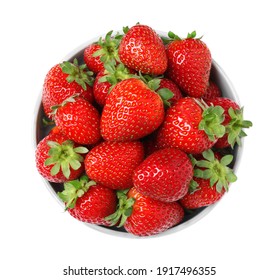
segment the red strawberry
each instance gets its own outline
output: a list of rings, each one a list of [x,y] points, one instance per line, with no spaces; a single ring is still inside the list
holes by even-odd
[[[79,97],[72,97],[67,99],[59,106],[55,106],[55,122],[58,128],[70,139],[77,143],[82,144],[94,144],[98,142],[100,138],[100,117],[98,112],[96,108],[83,98]]]
[[[113,88],[108,97],[101,117],[101,134],[105,140],[114,141],[127,141],[139,139],[151,133],[158,128],[163,121],[164,117],[164,107],[160,96],[153,91],[149,89],[147,85],[141,80],[134,78],[128,79],[120,82]]]
[[[252,126],[252,122],[247,120],[243,120],[243,108],[240,108],[238,104],[234,101],[228,98],[217,97],[209,100],[207,102],[209,105],[220,106],[224,109],[224,114],[225,118],[222,124],[226,127],[226,134],[216,142],[215,147],[220,148],[224,148],[230,146],[233,148],[235,144],[241,145],[241,138],[247,135],[243,130],[243,128],[248,128]]]
[[[163,202],[141,195],[133,186],[126,196],[127,191],[118,191],[117,195],[119,199],[118,210],[113,214],[106,218],[108,220],[115,224],[121,219],[119,227],[123,226],[128,232],[138,236],[151,236],[163,232],[179,223],[184,218],[184,211],[178,202]]]
[[[216,97],[221,97],[222,95],[220,88],[218,87],[216,83],[210,80],[207,88],[205,94],[201,97],[204,99],[212,99]]]
[[[113,39],[112,35],[113,31],[111,31],[106,34],[105,39],[101,38],[99,40],[97,43],[94,43],[85,48],[84,53],[84,60],[88,68],[94,72],[95,73],[97,73],[103,70],[104,70],[104,64],[108,62],[115,62],[119,61],[118,54],[118,50],[119,42],[122,37],[117,34]]]
[[[124,189],[129,188],[133,185],[132,178],[133,172],[136,167],[141,163],[144,157],[144,151],[141,142],[134,142],[104,142],[94,147],[87,155],[85,159],[85,169],[88,176],[93,180],[109,188],[116,189]]]
[[[119,57],[122,62],[128,67],[141,72],[145,74],[149,74],[158,75],[162,74],[166,71],[167,67],[167,59],[164,45],[162,40],[154,30],[148,26],[139,24],[130,28],[124,36],[121,41],[119,47]]]
[[[39,172],[44,178],[51,182],[59,183],[75,179],[79,177],[84,170],[83,160],[84,160],[83,156],[79,154],[83,154],[88,152],[87,148],[82,147],[78,147],[64,135],[58,131],[52,131],[49,135],[42,139],[37,146],[36,151],[36,165]]]
[[[225,128],[221,124],[223,121],[223,108],[211,106],[207,108],[203,105],[201,100],[195,99],[190,97],[186,97],[179,100],[171,107],[167,111],[165,119],[159,130],[157,137],[157,144],[159,148],[170,147],[179,148],[187,153],[198,154],[212,147],[216,141],[217,137],[219,138],[223,136],[225,132]]]
[[[187,193],[189,184],[193,176],[193,169],[191,161],[185,153],[177,149],[171,148],[166,148],[155,152],[146,158],[136,169],[133,178],[134,186],[141,194],[161,201],[170,202],[179,200]]]
[[[181,92],[177,85],[172,81],[166,78],[162,78],[161,80],[160,78],[160,84],[158,90],[165,88],[169,89],[173,94],[173,95],[169,100],[168,98],[168,102],[172,105],[178,100],[182,98],[183,97]]]
[[[188,209],[193,209],[211,205],[221,199],[224,194],[229,188],[229,184],[236,181],[237,178],[232,169],[227,166],[233,161],[233,155],[227,155],[220,159],[218,155],[214,154],[212,150],[207,150],[202,154],[204,159],[195,162],[194,180],[197,185],[196,189],[189,191],[184,198],[183,197],[180,201],[183,206]],[[196,168],[198,167],[202,169]]]
[[[117,199],[116,195],[114,191],[110,189],[97,184],[93,181],[89,181],[87,176],[82,176],[80,180],[76,180],[64,183],[64,190],[57,195],[65,202],[66,206],[66,210],[75,218],[83,222],[96,224],[101,225],[109,226],[110,222],[105,220],[105,217],[115,212],[117,203]]]
[[[166,73],[167,77],[174,81],[184,92],[186,94],[192,97],[201,97],[206,91],[208,85],[211,66],[211,54],[206,44],[199,39],[195,39],[196,32],[189,33],[187,38],[182,40],[176,35],[169,31],[169,36],[173,40],[166,46],[166,52],[168,60],[168,69]]]
[[[60,64],[58,64],[51,68],[51,69],[46,76],[43,87],[42,100],[44,110],[46,114],[49,118],[53,118],[51,107],[62,103],[66,99],[75,94],[78,94],[83,97],[91,103],[93,102],[92,84],[93,84],[92,72],[86,70],[85,65],[79,66],[77,60],[75,59],[73,64],[67,61]]]
[[[95,100],[99,105],[103,107],[105,104],[108,93],[111,87],[111,84],[107,81],[100,81],[105,75],[105,71],[103,68],[97,75],[94,82],[93,87],[93,93]]]

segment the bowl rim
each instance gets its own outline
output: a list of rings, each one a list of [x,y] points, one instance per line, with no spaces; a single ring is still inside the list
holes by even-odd
[[[218,205],[220,201],[219,201],[209,206],[208,206],[195,216],[192,218],[165,231],[156,235],[142,237],[136,236],[128,232],[118,231],[106,228],[98,225],[81,222],[86,226],[93,229],[106,234],[120,237],[137,239],[150,238],[156,238],[161,237],[175,233],[193,225],[206,216],[210,212]],[[231,81],[221,66],[212,58],[212,66],[217,72],[222,74],[222,79],[226,85],[227,84],[231,91],[233,99],[240,105],[240,101],[236,91]],[[42,89],[38,97],[35,106],[33,122],[33,142],[35,151],[37,146],[37,120],[42,104]],[[98,41],[100,37],[104,38],[105,34],[95,37],[81,44],[68,53],[61,61],[67,61],[74,57],[78,53],[84,49],[91,44]],[[64,210],[64,204],[57,195],[54,189],[51,187],[49,182],[41,176],[40,176],[45,186],[51,194],[61,206]],[[235,174],[237,172],[241,159],[243,152],[243,146],[244,142],[242,137],[241,142],[241,147],[238,147],[237,155],[237,159],[235,160],[234,169]],[[156,30],[157,34],[161,36],[167,36],[167,32]],[[124,33],[121,31],[116,31],[112,34],[119,33]]]

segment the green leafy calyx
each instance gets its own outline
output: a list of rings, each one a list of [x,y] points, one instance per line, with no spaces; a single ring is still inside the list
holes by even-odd
[[[77,199],[81,197],[87,192],[90,187],[96,185],[96,181],[89,181],[88,177],[85,175],[79,179],[67,182],[64,183],[64,189],[62,192],[58,192],[58,195],[60,199],[64,202],[66,207],[65,210],[74,208],[76,203]]]
[[[135,199],[133,198],[128,198],[127,194],[129,190],[128,188],[127,190],[125,190],[117,191],[117,193],[118,203],[116,212],[106,217],[105,220],[110,221],[112,226],[117,224],[119,221],[118,227],[122,227],[125,223],[128,217],[132,214],[133,208],[134,202],[135,204]]]
[[[97,44],[102,48],[93,53],[93,57],[97,57],[99,56],[101,61],[104,63],[108,63],[116,64],[116,62],[120,62],[120,60],[118,54],[118,48],[123,35],[122,35],[118,33],[114,36],[112,36],[113,32],[113,30],[111,30],[111,31],[107,33],[104,39],[101,36]]]
[[[228,166],[233,160],[233,155],[226,155],[219,160],[215,156],[213,151],[210,149],[202,153],[204,159],[195,161],[194,173],[194,177],[206,179],[210,180],[210,186],[213,187],[216,183],[216,190],[221,194],[223,187],[227,192],[229,188],[229,183],[236,182],[237,178],[232,169]],[[199,167],[203,169],[199,169]]]
[[[202,119],[199,124],[199,129],[205,131],[211,141],[213,141],[219,138],[223,137],[226,131],[224,124],[223,126],[222,124],[224,120],[224,109],[220,106],[209,106],[201,99],[195,99],[195,100],[200,107],[201,107],[203,111],[202,115]]]
[[[135,77],[137,78],[138,76],[131,74],[129,70],[124,64],[120,63],[116,65],[114,63],[108,62],[104,64],[105,69],[104,76],[99,79],[99,82],[109,82],[112,86],[111,88],[119,82],[123,80]]]
[[[53,165],[51,169],[51,176],[55,176],[61,169],[63,174],[67,179],[70,177],[71,169],[78,170],[81,166],[81,164],[84,160],[83,156],[79,154],[84,154],[88,152],[88,149],[82,146],[78,147],[74,147],[74,142],[70,140],[65,140],[62,144],[52,141],[48,141],[47,144],[50,148],[48,152],[49,156],[44,163],[46,166]]]
[[[81,64],[83,65],[79,66],[78,61],[75,57],[73,63],[66,61],[60,64],[61,70],[62,68],[63,73],[68,74],[67,78],[66,79],[69,83],[74,82],[78,83],[85,91],[87,87],[87,85],[92,86],[93,84],[93,72],[88,70],[86,64]]]
[[[252,122],[247,120],[243,120],[243,108],[234,110],[233,108],[229,108],[228,112],[231,119],[229,123],[226,126],[226,132],[228,135],[228,142],[231,146],[233,148],[236,142],[239,145],[241,145],[241,138],[248,135],[243,131],[243,128],[248,128],[252,126]]]

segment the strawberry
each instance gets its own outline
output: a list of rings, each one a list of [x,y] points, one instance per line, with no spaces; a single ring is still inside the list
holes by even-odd
[[[117,211],[113,214],[107,217],[106,219],[116,225],[120,219],[119,227],[123,226],[127,231],[137,236],[151,236],[163,232],[179,223],[183,219],[184,215],[183,209],[178,202],[162,202],[140,194],[133,186],[127,194],[128,190],[116,192],[119,200]]]
[[[186,39],[181,39],[176,35],[169,31],[170,43],[166,47],[166,52],[168,60],[168,67],[166,75],[180,87],[185,94],[192,97],[201,97],[206,91],[208,85],[211,66],[211,62],[212,62],[210,50],[208,48],[205,43],[200,40],[195,38],[196,33],[195,31],[188,35]]]
[[[108,97],[101,116],[101,134],[105,140],[112,141],[127,141],[136,140],[145,136],[151,133],[158,128],[163,121],[164,117],[164,106],[160,96],[153,91],[149,89],[145,83],[139,79],[131,78],[120,82],[113,88]]]
[[[111,84],[107,81],[100,81],[105,75],[105,71],[103,68],[97,75],[94,82],[93,87],[93,93],[95,101],[101,106],[103,107],[105,104],[107,96],[111,87]]]
[[[114,38],[112,35],[113,31],[109,31],[106,35],[104,39],[101,37],[97,43],[94,43],[85,48],[84,53],[84,60],[88,68],[94,72],[95,73],[97,73],[103,70],[104,70],[104,64],[108,62],[117,63],[115,62],[119,61],[118,54],[118,48],[121,36],[117,34]]]
[[[93,95],[92,91],[93,79],[92,77],[93,73],[87,70],[85,64],[79,66],[78,62],[75,58],[73,63],[66,61],[60,64],[56,65],[50,69],[45,78],[43,87],[42,98],[43,107],[46,114],[49,118],[53,118],[52,111],[51,107],[62,103],[66,99],[75,94],[78,94],[83,97],[91,103],[93,102]]]
[[[237,178],[232,169],[228,166],[233,160],[233,155],[226,155],[220,159],[218,154],[214,154],[212,150],[208,150],[202,153],[204,159],[200,160],[194,160],[195,169],[194,172],[194,180],[197,186],[189,191],[180,201],[183,206],[188,209],[193,209],[208,206],[220,200],[224,194],[229,188],[229,184],[236,181]]]
[[[83,163],[84,159],[82,155],[88,152],[87,148],[83,147],[77,147],[73,141],[69,140],[67,136],[64,135],[60,132],[55,129],[47,136],[41,140],[37,146],[35,155],[36,159],[36,166],[39,173],[47,180],[51,182],[59,183],[67,181],[73,180],[79,177],[84,170],[84,165]]]
[[[129,188],[133,185],[132,178],[133,172],[136,167],[141,163],[144,157],[144,150],[142,144],[139,142],[135,141],[133,142],[103,142],[92,149],[87,155],[85,159],[85,169],[87,174],[89,178],[109,188],[116,189],[124,189]]]
[[[205,93],[202,97],[204,99],[209,100],[207,99],[212,99],[216,97],[221,97],[222,95],[220,88],[218,87],[216,83],[210,80],[209,79],[209,83]]]
[[[215,147],[219,148],[223,148],[231,146],[233,148],[235,144],[241,145],[241,138],[247,135],[243,130],[243,128],[248,128],[252,126],[252,122],[247,120],[243,120],[243,108],[240,108],[238,104],[234,101],[228,98],[217,97],[207,101],[208,105],[221,106],[224,110],[224,114],[225,118],[222,124],[226,127],[226,134],[216,142]]]
[[[100,138],[100,117],[98,112],[96,108],[83,98],[74,96],[65,100],[61,105],[52,107],[55,111],[55,122],[58,128],[70,139],[77,143],[82,144],[94,144],[98,142]]]
[[[179,100],[171,107],[168,110],[164,121],[158,132],[157,139],[157,144],[159,148],[169,147],[178,148],[188,153],[194,154],[198,154],[210,148],[215,144],[216,140],[224,135],[225,131],[225,127],[220,124],[224,121],[223,112],[224,110],[219,106],[211,106],[209,107],[202,103],[202,100],[195,99],[190,97],[186,97]]]
[[[79,180],[75,180],[68,182],[64,183],[64,189],[62,192],[58,192],[58,195],[62,201],[66,203],[66,209],[70,214],[72,216],[82,222],[91,223],[101,225],[109,226],[110,222],[105,220],[105,217],[115,212],[117,203],[117,199],[116,195],[114,191],[99,184],[93,181],[89,181],[87,176],[82,176]]]
[[[166,71],[167,67],[167,59],[164,45],[162,40],[154,30],[148,26],[139,24],[130,28],[123,37],[120,43],[118,52],[120,60],[128,67],[146,74],[158,75],[162,74]]]
[[[160,84],[158,90],[160,90],[166,88],[170,90],[173,94],[173,96],[167,101],[171,104],[169,105],[173,105],[175,102],[183,97],[181,92],[177,85],[172,81],[169,79],[165,78],[161,78],[160,80]]]
[[[155,152],[146,158],[135,170],[133,178],[134,185],[138,192],[144,195],[161,201],[170,202],[179,200],[187,193],[189,184],[193,176],[193,169],[191,161],[185,153],[175,148],[165,148]]]

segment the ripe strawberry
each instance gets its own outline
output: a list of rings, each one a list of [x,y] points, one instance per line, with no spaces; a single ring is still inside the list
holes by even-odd
[[[212,99],[216,97],[221,97],[222,95],[220,88],[218,87],[216,83],[210,80],[209,79],[209,83],[205,93],[202,97],[204,99],[209,100],[207,99]]]
[[[144,157],[144,151],[141,142],[134,142],[103,142],[92,149],[87,155],[85,159],[85,169],[88,176],[93,180],[109,188],[114,189],[124,189],[129,188],[133,185],[132,178],[133,172],[136,167],[141,163]]]
[[[82,222],[91,223],[101,225],[109,226],[110,222],[105,220],[105,217],[115,212],[117,203],[117,199],[116,195],[114,191],[99,184],[97,184],[93,181],[89,181],[87,176],[83,176],[78,180],[76,180],[64,183],[64,190],[58,193],[58,195],[62,201],[66,203],[66,209],[70,214],[72,216]]]
[[[114,63],[118,61],[119,61],[118,54],[118,48],[120,40],[123,37],[116,34],[115,38],[114,36],[113,38],[112,35],[113,31],[109,31],[106,35],[104,39],[101,37],[97,43],[94,43],[85,48],[84,53],[84,60],[88,68],[91,70],[95,73],[97,73],[103,70],[104,70],[104,64],[108,62],[112,62]]]
[[[85,65],[78,66],[76,58],[73,63],[66,61],[51,68],[45,78],[43,87],[42,98],[43,107],[46,114],[49,118],[53,118],[52,111],[51,107],[62,103],[66,99],[75,94],[78,94],[87,100],[91,103],[93,102],[93,96],[92,89],[93,79],[92,77],[93,73],[87,70]]]
[[[222,124],[226,127],[226,134],[216,142],[215,147],[219,148],[223,148],[231,146],[233,148],[235,144],[241,145],[241,138],[247,135],[243,130],[243,128],[248,128],[252,126],[252,122],[247,120],[243,120],[243,108],[240,108],[238,104],[234,101],[228,98],[217,97],[207,101],[208,105],[221,106],[224,110],[224,114],[225,118]]]
[[[67,137],[57,130],[53,130],[50,134],[41,140],[37,146],[35,155],[36,159],[36,166],[39,173],[46,179],[51,182],[59,183],[67,181],[73,180],[79,177],[84,170],[84,163],[83,165],[84,157],[79,154],[84,154],[88,152],[87,148],[81,147],[76,147],[76,144]]]
[[[208,150],[202,153],[204,159],[197,161],[194,160],[195,167],[194,174],[194,180],[197,185],[196,189],[189,191],[184,198],[183,197],[180,201],[183,206],[188,209],[193,209],[208,206],[216,202],[221,199],[224,194],[229,188],[229,183],[235,182],[237,178],[232,169],[227,166],[233,161],[233,155],[226,155],[220,159],[218,155],[214,154],[212,150]],[[201,169],[197,168],[200,167]]]
[[[123,226],[128,232],[138,236],[151,236],[163,232],[179,223],[183,219],[184,215],[183,209],[178,202],[164,202],[156,200],[141,194],[133,187],[129,191],[127,195],[128,190],[116,192],[119,200],[117,211],[105,219],[115,224],[120,220],[119,227]]]
[[[169,105],[173,105],[175,102],[183,97],[181,92],[177,85],[172,81],[169,79],[165,78],[161,78],[160,80],[160,84],[158,90],[165,88],[169,89],[173,94],[173,96],[167,101],[171,104]]]
[[[96,108],[83,98],[74,96],[65,100],[61,105],[53,107],[55,110],[55,122],[58,128],[70,139],[77,143],[82,144],[94,144],[98,142],[100,138],[100,117],[98,112]]]
[[[176,201],[185,196],[188,190],[189,184],[193,176],[193,169],[191,161],[185,153],[177,149],[171,148],[165,148],[155,152],[146,158],[135,170],[133,180],[135,188],[143,195],[162,201],[169,202]]]
[[[163,121],[164,117],[164,107],[160,96],[148,88],[144,82],[135,78],[129,78],[131,79],[124,80],[120,82],[113,88],[108,97],[101,116],[101,134],[105,140],[114,141],[127,141],[136,140],[145,136],[151,133],[158,128]]]
[[[168,110],[164,121],[158,132],[157,139],[157,144],[159,148],[172,147],[181,149],[187,153],[198,154],[212,147],[218,138],[222,137],[225,132],[225,127],[220,124],[224,121],[223,110],[220,106],[211,106],[206,108],[206,104],[202,104],[202,100],[195,99],[190,97],[186,97],[179,100],[171,107]]]
[[[162,74],[166,71],[167,67],[167,59],[164,45],[162,40],[154,30],[148,26],[139,24],[130,28],[127,32],[123,37],[120,43],[118,52],[120,60],[128,67],[146,74],[158,75]]]
[[[111,84],[107,81],[100,81],[105,75],[105,71],[103,68],[97,75],[94,82],[93,87],[93,93],[95,101],[101,106],[103,107],[105,105],[108,94],[111,87]]]
[[[211,66],[211,55],[210,51],[204,42],[199,39],[195,39],[196,32],[189,33],[186,39],[181,39],[176,35],[169,31],[169,36],[172,41],[168,44],[166,48],[166,52],[168,60],[168,68],[166,74],[169,78],[175,82],[184,92],[186,94],[192,97],[201,97],[206,91],[208,85]]]

